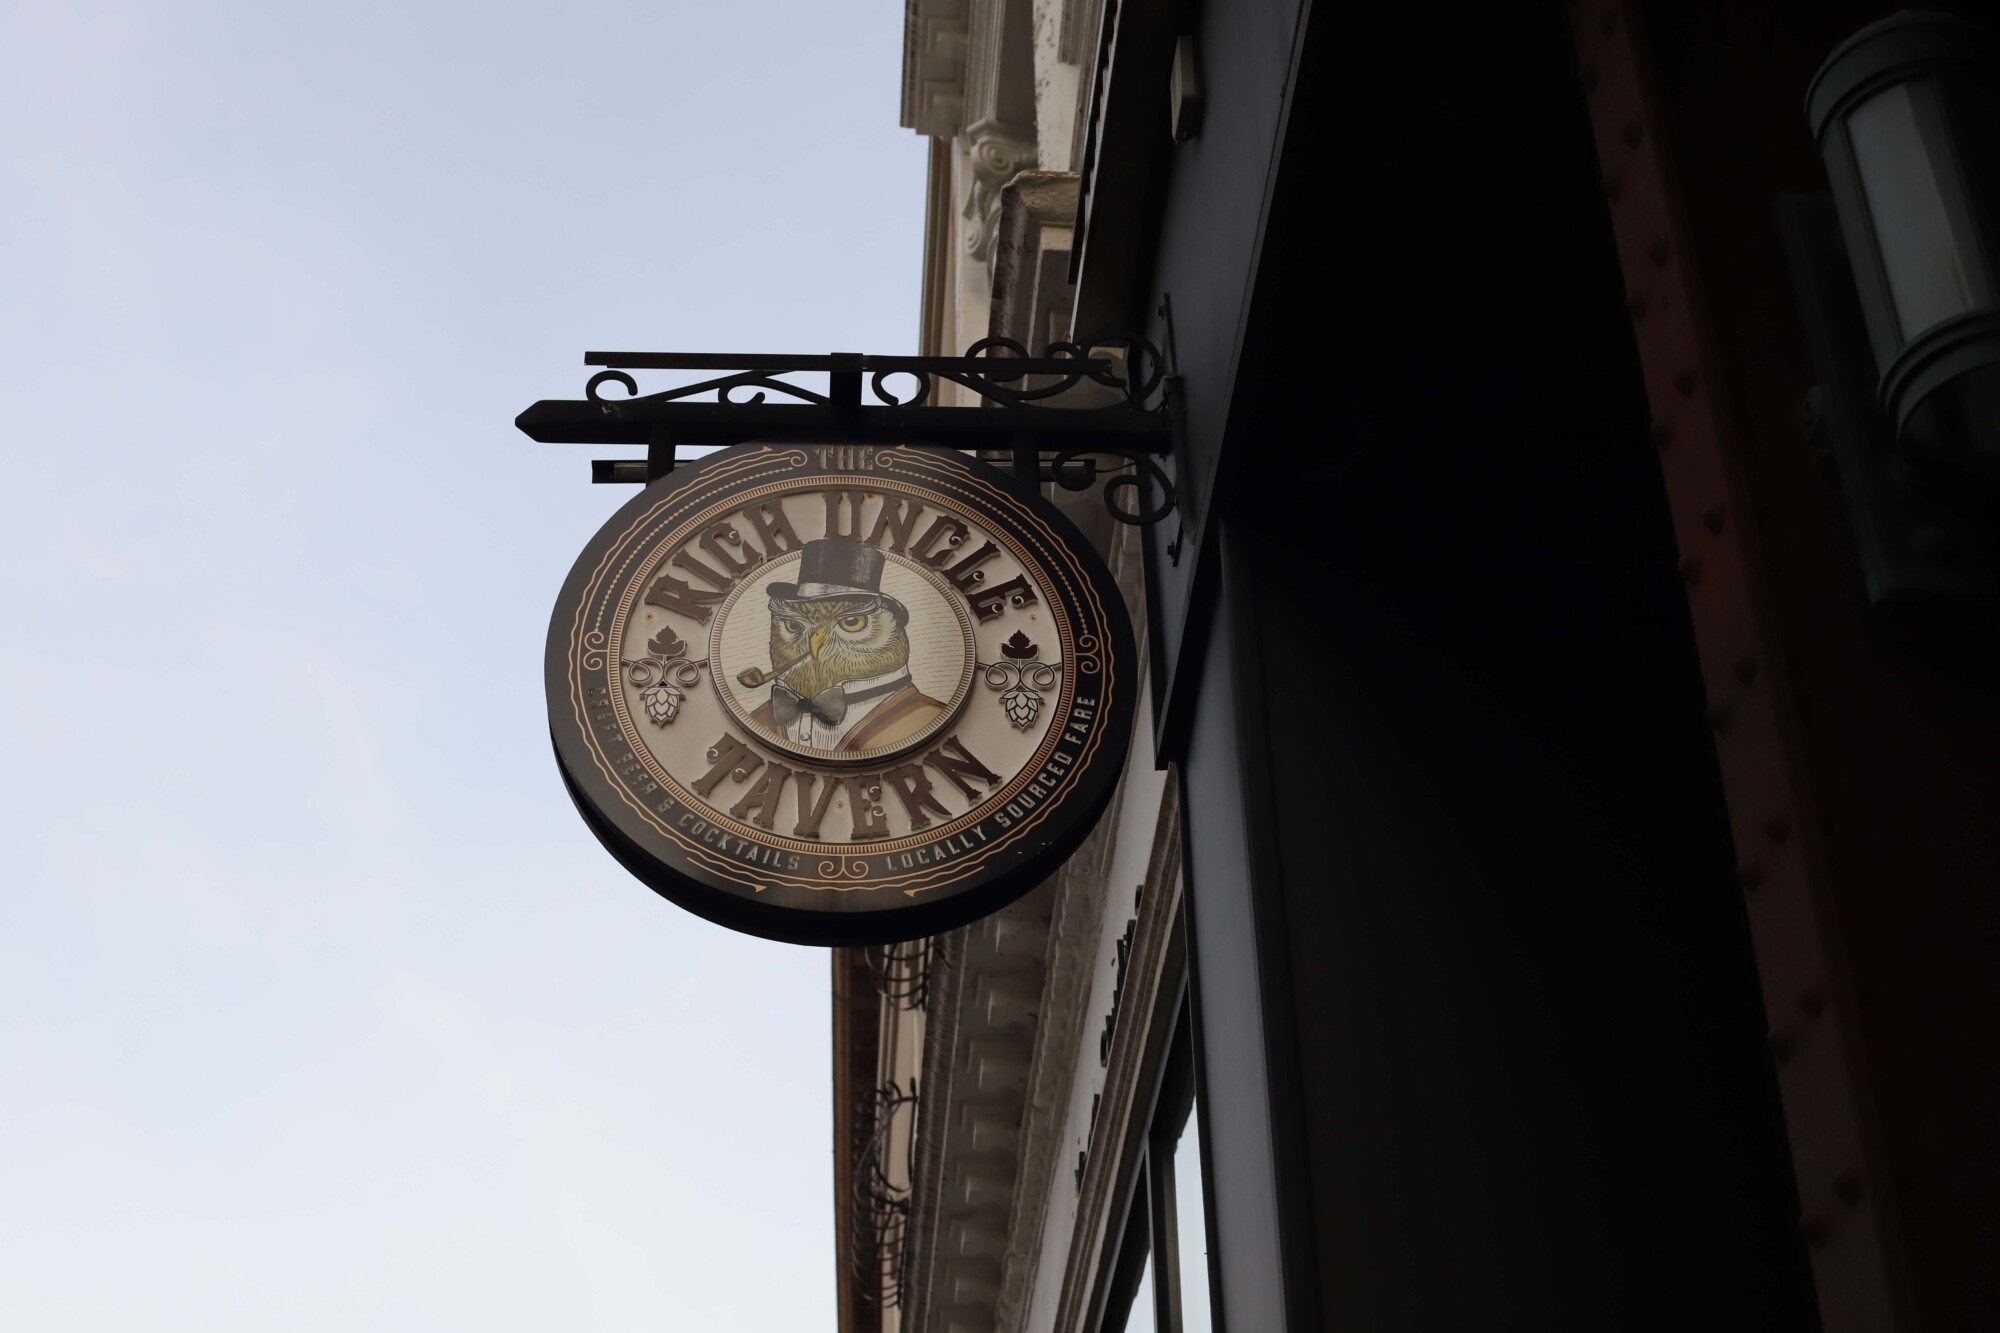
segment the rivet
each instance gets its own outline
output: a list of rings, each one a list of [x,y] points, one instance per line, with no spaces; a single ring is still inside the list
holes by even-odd
[[[1794,1042],[1789,1036],[1779,1033],[1771,1033],[1767,1040],[1767,1045],[1774,1062],[1781,1066],[1789,1062],[1794,1050]]]
[[[1764,824],[1764,830],[1772,841],[1781,843],[1785,841],[1790,831],[1789,821],[1784,814],[1776,814],[1767,819]]]
[[[1685,557],[1679,562],[1678,569],[1681,576],[1686,584],[1691,587],[1698,582],[1700,575],[1700,563],[1694,556]]]
[[[1725,733],[1729,728],[1732,719],[1730,710],[1725,706],[1718,705],[1710,708],[1707,712],[1707,718],[1712,729],[1719,735]]]
[[[1692,368],[1684,368],[1674,374],[1673,382],[1677,389],[1685,396],[1692,397],[1697,382],[1696,371]]]
[[[1671,444],[1672,429],[1669,422],[1655,420],[1650,427],[1650,434],[1657,448],[1664,450]]]
[[[1635,120],[1626,124],[1621,133],[1621,137],[1628,147],[1637,148],[1644,138],[1644,127],[1639,121]]]
[[[1648,245],[1647,255],[1650,260],[1656,267],[1664,267],[1667,261],[1669,253],[1668,242],[1663,238],[1657,238]]]
[[[1732,673],[1740,683],[1747,685],[1754,681],[1757,673],[1757,662],[1754,656],[1746,654],[1736,660],[1732,667]]]
[[[1810,1246],[1815,1249],[1823,1248],[1828,1239],[1828,1228],[1824,1222],[1816,1218],[1802,1219],[1801,1227],[1805,1238]]]
[[[1851,1174],[1843,1174],[1835,1178],[1834,1189],[1837,1197],[1845,1204],[1852,1206],[1859,1202],[1862,1192],[1862,1184],[1859,1178]]]
[[[1741,863],[1737,868],[1737,877],[1745,892],[1753,893],[1760,887],[1762,880],[1761,868],[1755,861]]]
[[[1824,1011],[1824,999],[1820,992],[1815,989],[1808,989],[1800,994],[1798,998],[1798,1004],[1801,1010],[1810,1018],[1816,1018]]]
[[[1701,520],[1705,528],[1712,533],[1720,533],[1724,527],[1726,512],[1724,505],[1719,501],[1711,504],[1704,509],[1701,516]]]

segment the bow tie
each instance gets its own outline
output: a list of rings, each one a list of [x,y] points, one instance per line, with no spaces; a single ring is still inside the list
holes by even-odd
[[[849,708],[844,684],[837,684],[810,698],[782,683],[776,683],[772,690],[772,717],[777,726],[782,729],[791,727],[802,714],[808,714],[825,726],[838,726],[844,719]]]
[[[780,682],[772,685],[772,720],[781,729],[788,728],[802,715],[808,714],[825,726],[838,726],[845,718],[851,705],[895,693],[910,684],[910,677],[904,672],[889,680],[863,689],[850,691],[847,682],[839,683],[809,699],[793,688]]]

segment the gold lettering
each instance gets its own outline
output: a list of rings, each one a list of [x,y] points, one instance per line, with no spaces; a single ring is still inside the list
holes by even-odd
[[[822,537],[838,540],[858,540],[861,527],[862,493],[852,489],[834,488],[823,492],[826,508],[826,519]],[[845,512],[845,522],[841,521],[843,508]]]
[[[711,616],[715,604],[721,600],[722,593],[695,590],[687,583],[671,575],[662,574],[652,582],[644,598],[645,603],[684,615],[698,623],[705,624]]]
[[[703,776],[691,784],[696,792],[706,799],[725,776],[731,776],[735,781],[742,782],[765,762],[751,750],[747,743],[726,732],[706,753],[713,767]]]
[[[871,447],[859,446],[821,446],[815,448],[822,470],[847,472],[862,471],[872,471],[874,466],[874,452]]]
[[[946,579],[959,589],[962,594],[970,595],[974,587],[984,579],[984,574],[975,568],[998,554],[999,548],[993,542],[987,541],[944,572]]]
[[[725,591],[733,585],[734,578],[717,572],[701,561],[691,550],[684,548],[672,557],[673,562],[697,577],[717,588]]]
[[[890,838],[892,834],[881,804],[882,776],[873,774],[856,774],[845,777],[854,824],[851,841],[875,841]]]
[[[700,539],[701,546],[720,565],[728,572],[732,581],[757,563],[757,553],[752,549],[747,549],[736,529],[723,524],[712,529]],[[744,557],[740,559],[726,547],[735,547],[745,551]]]
[[[909,552],[914,557],[933,568],[942,568],[956,552],[956,548],[970,535],[970,528],[955,518],[940,515],[929,525],[923,536]],[[932,555],[932,550],[941,539],[945,542],[944,549]]]
[[[915,500],[895,498],[885,495],[882,502],[882,507],[866,540],[869,545],[882,545],[885,535],[891,539],[893,553],[906,556],[912,530],[918,518],[924,511],[924,507]]]
[[[764,559],[770,559],[785,552],[799,549],[802,544],[791,524],[781,500],[773,499],[746,506],[742,513],[756,529],[764,547]]]
[[[1010,602],[1021,607],[1038,600],[1036,589],[1024,576],[1018,576],[1006,582],[967,595],[973,609],[981,621],[991,620],[1002,614]]]
[[[772,829],[779,802],[787,782],[793,775],[793,770],[773,761],[767,763],[758,779],[730,809],[732,817],[743,820],[748,812],[754,811],[751,821],[766,829]]]
[[[817,803],[811,802],[811,794],[815,784],[815,775],[802,769],[798,774],[798,794],[799,820],[794,829],[794,837],[818,840],[824,817],[840,784],[839,779],[826,775]]]
[[[934,811],[939,817],[950,818],[950,813],[933,795],[933,785],[919,764],[905,764],[884,773],[883,778],[896,792],[909,816],[912,830],[926,828],[932,822],[927,812]]]
[[[1001,778],[972,755],[954,733],[942,739],[938,746],[924,757],[922,762],[934,768],[970,801],[977,801],[981,796],[966,779],[970,778],[984,784],[989,791],[1000,783]]]

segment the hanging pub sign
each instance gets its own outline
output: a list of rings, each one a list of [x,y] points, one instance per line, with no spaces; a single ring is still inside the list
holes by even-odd
[[[1051,873],[1088,835],[1113,793],[1128,747],[1141,674],[1121,593],[1086,538],[1036,490],[956,451],[845,444],[741,444],[666,473],[623,507],[584,548],[561,592],[548,635],[546,679],[552,737],[564,779],[590,827],[626,868],[668,899],[708,919],[760,936],[819,945],[883,942],[933,934],[996,910]]]

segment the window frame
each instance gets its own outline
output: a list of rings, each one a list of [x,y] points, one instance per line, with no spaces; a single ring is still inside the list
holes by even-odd
[[[1194,1009],[1188,979],[1183,971],[1171,1010],[1173,1026],[1145,1117],[1145,1128],[1118,1232],[1118,1250],[1106,1276],[1105,1296],[1093,1327],[1096,1333],[1125,1333],[1140,1277],[1150,1257],[1156,1333],[1185,1333],[1181,1307],[1181,1285],[1179,1192],[1176,1188],[1174,1154],[1190,1115],[1196,1115],[1196,1149],[1203,1196],[1203,1246],[1210,1293],[1219,1291],[1211,1181],[1207,1115],[1201,1115]],[[1211,1296],[1210,1333],[1223,1333],[1223,1322]]]

